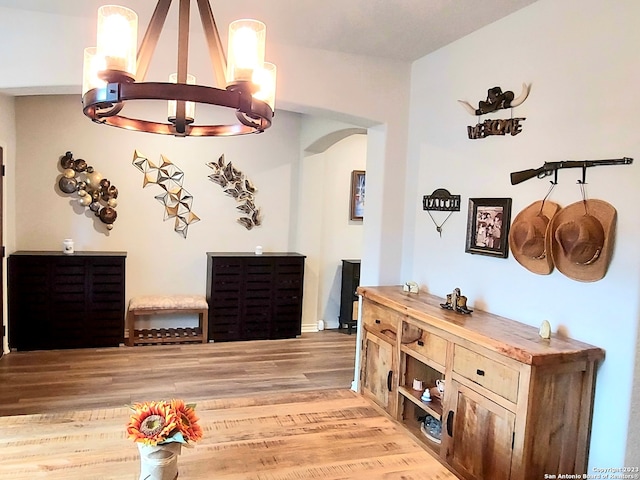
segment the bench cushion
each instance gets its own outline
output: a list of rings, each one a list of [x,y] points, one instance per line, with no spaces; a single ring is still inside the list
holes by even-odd
[[[165,309],[170,310],[191,309],[189,310],[207,309],[208,305],[205,297],[201,295],[146,295],[131,298],[129,304],[129,310],[160,310]]]

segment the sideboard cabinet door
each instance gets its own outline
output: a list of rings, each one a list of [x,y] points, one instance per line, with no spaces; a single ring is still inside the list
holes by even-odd
[[[447,462],[467,480],[480,480],[484,479],[501,480],[508,480],[510,476],[515,414],[454,381],[451,385],[452,390],[450,410],[443,417],[443,436],[446,447],[445,457]]]
[[[394,411],[396,382],[397,383],[394,350],[395,346],[387,341],[369,332],[365,332],[363,338],[363,366],[362,381],[361,388],[363,395],[373,400],[390,414]]]

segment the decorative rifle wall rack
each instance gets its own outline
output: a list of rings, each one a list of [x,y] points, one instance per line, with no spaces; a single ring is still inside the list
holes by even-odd
[[[510,173],[511,184],[516,185],[534,177],[543,178],[547,176],[554,175],[554,179],[553,184],[557,184],[557,172],[559,169],[572,168],[582,168],[582,180],[577,183],[586,184],[586,168],[602,165],[628,165],[633,163],[633,158],[628,157],[624,157],[619,159],[590,160],[576,161],[545,162],[542,167],[535,169],[531,169]]]

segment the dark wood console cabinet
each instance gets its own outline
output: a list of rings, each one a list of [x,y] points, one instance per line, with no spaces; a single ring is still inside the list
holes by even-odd
[[[119,346],[124,340],[125,291],[125,266],[126,252],[77,252],[71,255],[60,252],[18,251],[8,257],[8,307],[9,345],[11,349],[32,350],[101,347]]]
[[[297,253],[266,253],[259,255],[252,253],[223,253],[207,252],[207,287],[206,294],[209,307],[209,339],[215,341],[227,341],[293,338],[301,334],[302,300],[305,256]]]
[[[350,260],[342,260],[341,297],[339,320],[339,327],[342,328],[345,324],[348,329],[348,333],[351,334],[352,330],[357,324],[357,309],[354,308],[358,301],[356,290],[359,285],[360,277],[360,272],[361,260],[352,259]]]

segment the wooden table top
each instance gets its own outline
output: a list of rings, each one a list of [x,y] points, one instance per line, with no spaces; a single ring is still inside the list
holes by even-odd
[[[178,462],[180,480],[283,479],[387,479],[396,478],[432,480],[452,480],[457,478],[415,441],[405,430],[362,397],[347,389],[276,393],[232,399],[207,400],[199,403],[196,408],[205,436],[192,448],[184,448]],[[0,417],[0,478],[64,480],[74,479],[137,480],[139,473],[138,451],[134,443],[126,438],[125,427],[130,413],[128,407],[56,413]]]

